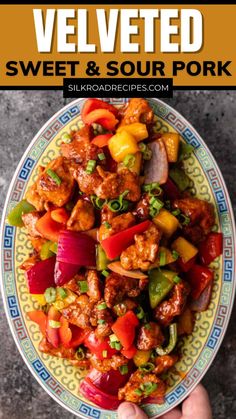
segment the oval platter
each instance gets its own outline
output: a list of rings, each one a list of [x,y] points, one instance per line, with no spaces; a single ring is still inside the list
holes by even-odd
[[[38,308],[38,304],[28,293],[25,277],[19,266],[27,256],[31,249],[25,230],[16,228],[7,224],[6,215],[24,196],[26,190],[36,178],[38,165],[45,165],[59,153],[59,145],[71,130],[77,129],[83,124],[79,113],[85,99],[77,99],[66,106],[52,117],[42,128],[34,138],[21,159],[10,186],[3,215],[1,233],[1,282],[4,305],[10,328],[18,348],[25,362],[34,376],[51,397],[72,413],[82,418],[116,419],[116,412],[104,410],[85,400],[78,392],[79,383],[84,374],[64,360],[55,358],[39,352],[40,333],[37,326],[28,320],[26,314],[30,310]],[[149,99],[155,114],[155,130],[159,132],[176,131],[181,135],[183,140],[194,147],[194,153],[184,162],[186,171],[192,181],[192,194],[214,204],[216,215],[215,231],[222,231],[224,236],[223,255],[212,263],[215,273],[215,277],[211,302],[206,312],[198,313],[193,334],[179,341],[179,350],[182,356],[176,367],[176,371],[169,374],[168,382],[169,386],[164,405],[149,404],[143,407],[150,418],[155,418],[171,409],[182,401],[192,390],[203,377],[215,357],[224,336],[229,320],[235,294],[235,231],[233,214],[228,193],[220,171],[213,157],[203,140],[185,118],[165,103],[157,99]],[[128,99],[104,99],[114,105],[121,106]]]

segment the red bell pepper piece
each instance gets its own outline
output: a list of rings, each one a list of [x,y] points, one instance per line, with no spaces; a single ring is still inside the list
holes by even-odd
[[[104,338],[103,340],[97,338],[94,332],[90,332],[88,336],[87,335],[84,341],[84,345],[94,354],[100,359],[102,360],[107,358],[111,358],[113,355],[117,353],[117,350],[110,347],[109,340],[108,338]],[[106,356],[103,355],[106,354]]]
[[[191,291],[191,295],[193,299],[197,300],[205,289],[213,280],[214,276],[213,272],[209,269],[207,267],[195,264],[188,272],[187,274],[187,278],[192,288]]]
[[[58,208],[56,209],[51,211],[51,218],[58,223],[62,224],[66,224],[70,216],[67,211],[63,208]]]
[[[49,311],[48,310],[47,322],[46,333],[49,343],[51,343],[54,348],[58,348],[60,343],[60,341],[59,328],[52,327],[52,326],[50,323],[50,321],[60,322],[61,313],[57,310],[55,309],[53,305],[51,305]]]
[[[60,325],[59,332],[60,340],[63,346],[67,348],[71,348],[79,346],[84,342],[85,338],[90,332],[84,330],[76,326],[71,324],[62,316],[60,318],[61,327]]]
[[[47,315],[41,310],[33,310],[35,311],[27,312],[27,314],[31,321],[32,321],[39,325],[41,333],[45,336],[47,336],[46,335]]]
[[[106,109],[96,109],[88,113],[84,118],[84,122],[89,125],[94,124],[92,123],[97,123],[101,125],[105,128],[109,130],[113,130],[119,121],[116,119],[113,113]]]
[[[165,194],[168,199],[172,201],[180,198],[180,192],[178,188],[173,181],[169,178],[168,178],[166,183],[162,185],[162,189],[163,189]]]
[[[199,248],[199,256],[201,261],[204,265],[208,265],[216,258],[222,254],[223,248],[223,233],[212,232],[210,233],[209,233],[204,241],[200,243]]]
[[[50,210],[48,211],[37,221],[36,226],[37,231],[45,238],[53,242],[58,242],[60,231],[64,228],[63,224],[57,222],[52,219]]]
[[[98,99],[94,98],[87,99],[83,106],[82,110],[81,115],[83,122],[85,122],[86,116],[91,112],[97,109],[105,109],[109,111],[115,115],[116,117],[118,114],[118,109],[116,108],[112,105],[108,103]]]
[[[90,142],[93,144],[94,144],[100,148],[107,146],[108,144],[109,139],[114,135],[112,134],[102,134],[97,136]]]
[[[135,328],[139,325],[139,321],[137,317],[134,313],[133,311],[129,310],[125,315],[118,318],[112,326],[112,329],[115,334],[119,340],[124,350],[129,350],[132,345],[134,341],[135,337]]]
[[[123,349],[121,351],[122,355],[123,355],[128,359],[133,359],[133,358],[137,351],[136,347],[133,345],[128,349],[127,350]]]
[[[181,272],[187,272],[194,266],[196,259],[195,255],[194,257],[187,262],[185,263],[181,257],[178,258],[177,263],[178,266]]]
[[[32,294],[43,294],[47,288],[55,286],[54,279],[54,272],[56,257],[51,257],[49,258],[38,262],[33,266],[25,271],[25,273],[28,285],[29,291]]]
[[[119,388],[123,387],[125,385],[129,378],[133,370],[133,363],[129,361],[127,361],[128,370],[127,374],[121,374],[120,369],[116,370],[112,369],[106,372],[101,372],[94,368],[91,369],[86,377],[86,378],[90,379],[93,384],[94,385],[99,389],[104,392],[104,393],[109,394],[116,396],[118,395]]]
[[[101,244],[106,253],[106,254],[109,259],[113,259],[120,255],[122,252],[124,250],[133,243],[135,234],[140,234],[147,230],[149,227],[151,223],[149,220],[147,220],[143,222],[127,229],[113,235],[102,241]]]

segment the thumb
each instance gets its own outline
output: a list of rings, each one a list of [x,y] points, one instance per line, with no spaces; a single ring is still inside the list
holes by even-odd
[[[123,402],[125,403],[121,403],[119,407],[117,412],[118,414],[118,419],[148,419],[148,417],[136,404],[129,402]]]

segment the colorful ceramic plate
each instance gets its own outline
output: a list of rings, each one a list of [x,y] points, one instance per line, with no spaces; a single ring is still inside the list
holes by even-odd
[[[40,338],[38,327],[27,319],[26,312],[38,308],[38,304],[28,293],[25,277],[19,266],[27,256],[31,248],[24,229],[17,229],[7,224],[5,220],[6,215],[23,197],[26,190],[36,177],[36,170],[38,165],[45,165],[52,159],[58,155],[59,147],[66,133],[81,126],[80,110],[83,103],[83,99],[78,99],[65,107],[51,118],[43,127],[32,141],[20,162],[10,186],[3,217],[1,247],[2,290],[6,313],[13,336],[20,352],[29,368],[42,387],[60,404],[74,414],[84,418],[114,419],[117,412],[102,410],[81,397],[78,393],[79,382],[82,378],[81,372],[66,361],[40,353],[38,349]],[[185,163],[186,170],[192,181],[192,192],[198,197],[211,202],[215,205],[216,213],[216,222],[215,229],[223,232],[224,236],[223,256],[217,259],[212,265],[215,271],[215,277],[212,298],[209,308],[206,312],[198,314],[193,334],[181,340],[179,346],[182,356],[176,367],[178,373],[169,375],[169,386],[165,403],[161,405],[150,404],[144,407],[147,414],[152,418],[157,417],[171,409],[183,400],[202,378],[216,355],[226,330],[233,303],[235,287],[234,273],[235,263],[235,238],[233,214],[228,193],[218,166],[204,142],[192,126],[179,114],[173,109],[159,100],[151,99],[150,103],[155,111],[156,130],[161,132],[176,131],[181,134],[183,140],[194,146],[195,152]],[[121,105],[128,99],[109,99],[115,105]]]

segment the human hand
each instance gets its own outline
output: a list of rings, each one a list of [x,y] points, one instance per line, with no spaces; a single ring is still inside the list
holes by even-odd
[[[169,412],[160,417],[159,419],[212,419],[212,414],[209,399],[207,392],[203,386],[199,384],[182,404],[182,409],[178,408],[175,408]],[[128,402],[124,402],[119,406],[118,411],[118,419],[147,419],[148,417],[138,406],[133,403]]]

